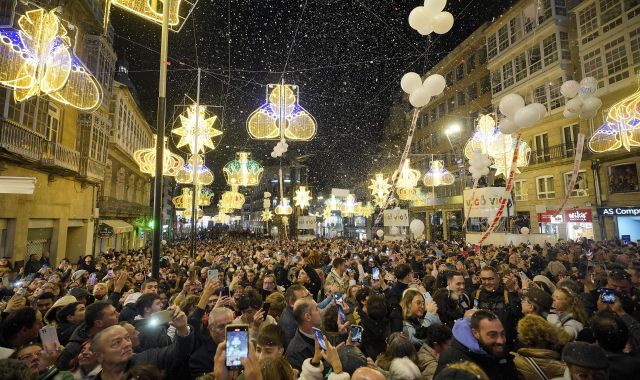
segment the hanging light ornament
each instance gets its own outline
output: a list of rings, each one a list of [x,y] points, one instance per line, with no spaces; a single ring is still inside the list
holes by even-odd
[[[182,188],[182,194],[175,197],[173,197],[172,201],[176,209],[190,209],[192,202],[192,188]],[[196,206],[209,206],[211,203],[211,199],[214,194],[210,189],[198,187],[197,189],[198,191],[196,199]]]
[[[250,159],[251,152],[236,152],[236,159],[227,163],[223,169],[227,184],[231,186],[237,185],[246,187],[249,186],[257,186],[260,182],[264,170],[258,162]]]
[[[207,106],[198,106],[194,104],[188,107],[185,115],[179,115],[181,126],[172,130],[172,133],[181,137],[176,146],[180,148],[186,145],[192,154],[205,153],[208,149],[213,150],[216,146],[213,140],[214,138],[222,135],[222,131],[215,129],[214,125],[217,119],[215,115],[208,117],[206,110]]]
[[[215,224],[229,224],[231,219],[231,217],[220,210],[219,213],[212,218]]]
[[[187,208],[183,211],[182,212],[182,217],[189,220],[192,216],[192,212],[191,208]],[[202,209],[198,207],[197,210],[196,215],[196,219],[199,219],[203,217],[203,211]]]
[[[289,198],[283,197],[280,202],[275,208],[275,214],[281,216],[286,215],[290,215],[294,212],[290,204]]]
[[[109,6],[113,5],[124,10],[135,14],[147,20],[161,25],[163,21],[163,14],[162,7],[166,0],[107,0],[107,10],[109,10]],[[198,2],[198,0],[172,0],[170,4],[168,21],[169,29],[178,33]],[[105,22],[109,19],[107,15]]]
[[[295,206],[300,208],[303,209],[307,207],[309,207],[311,198],[311,191],[307,190],[305,186],[301,186],[295,191],[294,202]]]
[[[329,210],[334,211],[336,211],[340,209],[340,201],[334,197],[336,196],[332,194],[330,198],[328,198],[325,202],[325,207],[329,208]]]
[[[595,132],[589,141],[588,146],[594,153],[599,153],[616,150],[622,148],[630,152],[632,147],[640,147],[640,88],[638,91],[616,103],[610,107],[604,124],[598,129]]]
[[[157,136],[154,134],[154,147],[145,149],[138,150],[134,152],[134,159],[138,164],[141,172],[155,176],[156,156]],[[166,137],[164,140],[163,165],[163,176],[176,176],[178,172],[184,165],[184,160],[179,156],[171,152],[168,148]]]
[[[386,202],[390,192],[391,185],[388,178],[384,178],[384,174],[380,173],[375,174],[375,178],[370,180],[372,184],[367,188],[369,188],[374,199],[374,204],[379,207],[383,207]]]
[[[354,215],[356,211],[356,207],[355,196],[352,194],[348,194],[345,201],[341,206],[340,209],[342,216],[349,217]]]
[[[445,185],[450,185],[454,183],[455,179],[454,175],[445,168],[444,167],[444,162],[441,160],[434,160],[430,162],[430,168],[425,175],[423,179],[424,186],[431,187]]]
[[[176,175],[176,182],[182,184],[193,184],[195,175],[194,167],[196,167],[198,171],[197,178],[197,185],[210,185],[214,180],[214,176],[210,169],[206,167],[203,163],[203,155],[191,155],[188,160],[188,163],[179,170]],[[194,161],[197,161],[197,165],[194,165]]]
[[[421,192],[423,191],[419,189],[415,192],[413,200],[412,201],[412,207],[424,207],[429,206],[433,204],[433,199],[434,197],[432,192],[425,192],[427,193]]]
[[[323,217],[325,220],[330,218],[333,214],[333,212],[330,207],[326,206],[325,207],[323,210]]]
[[[231,210],[238,209],[242,208],[245,202],[245,198],[242,194],[237,191],[238,190],[237,186],[232,186],[230,191],[224,192],[221,197],[220,204],[222,208]]]
[[[398,171],[394,172],[393,178],[397,177],[396,192],[400,200],[411,200],[415,192],[416,187],[420,178],[420,171],[410,168],[410,160],[408,157],[404,162],[402,170],[398,173]]]
[[[15,101],[20,102],[36,96],[47,95],[56,101],[83,111],[93,111],[101,105],[103,93],[99,82],[72,51],[72,43],[60,18],[55,14],[55,10],[47,11],[41,8],[25,12],[18,20],[19,30],[9,27],[0,27],[0,84],[13,89]]]
[[[509,146],[508,151],[505,146],[506,153],[501,155],[498,154],[490,155],[494,161],[490,168],[496,169],[496,176],[502,175],[506,176],[509,173],[515,149],[516,139],[508,135],[508,139],[503,140],[505,145]],[[516,168],[514,168],[514,173],[520,173],[519,167],[526,167],[529,163],[531,153],[531,149],[525,141],[521,140],[519,146],[519,151],[516,163]]]
[[[374,214],[375,212],[375,207],[370,203],[372,202],[367,202],[366,205],[362,206],[361,206],[359,214],[360,215],[366,218],[367,218]]]
[[[263,210],[261,213],[261,220],[267,222],[272,220],[274,215],[273,214],[270,210]]]

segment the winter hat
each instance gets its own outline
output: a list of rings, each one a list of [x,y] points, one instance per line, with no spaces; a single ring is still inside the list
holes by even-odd
[[[439,374],[434,377],[434,380],[476,380],[479,378],[475,374],[456,368],[444,368]]]
[[[568,364],[572,364],[580,367],[592,369],[607,369],[609,366],[609,362],[602,348],[596,344],[591,344],[579,341],[575,341],[567,344],[562,351],[562,360]]]
[[[533,282],[539,283],[543,283],[550,291],[549,293],[553,293],[555,291],[556,287],[554,283],[547,277],[543,275],[538,275],[533,278]]]
[[[416,380],[421,378],[421,373],[419,369],[416,364],[411,361],[408,357],[402,357],[393,359],[389,368],[390,379],[391,378],[398,380]]]
[[[547,270],[555,277],[558,273],[567,271],[566,270],[566,268],[561,262],[557,261],[550,261],[547,267]]]
[[[44,318],[45,321],[49,321],[49,317],[51,314],[51,320],[55,319],[57,309],[61,308],[68,305],[72,303],[76,303],[77,301],[76,297],[72,295],[65,295],[56,301],[50,309],[45,313]]]
[[[80,279],[84,274],[89,273],[85,270],[81,269],[82,270],[78,270],[71,275],[71,279],[72,281],[76,281]]]
[[[367,366],[367,360],[365,356],[360,349],[355,346],[346,345],[338,349],[338,354],[344,371],[352,375],[358,368],[362,367]]]
[[[552,306],[553,300],[551,296],[546,292],[540,289],[536,288],[530,288],[525,292],[525,297],[528,301],[530,303],[536,306],[540,309],[545,312],[549,312]]]

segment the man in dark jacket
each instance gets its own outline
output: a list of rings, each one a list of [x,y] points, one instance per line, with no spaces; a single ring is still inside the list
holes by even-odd
[[[225,329],[226,325],[232,323],[234,316],[232,309],[220,307],[212,310],[209,315],[208,324],[208,333],[204,334],[203,341],[201,345],[193,352],[189,359],[189,365],[190,375],[192,380],[213,370],[213,358],[218,344],[225,340]]]
[[[628,354],[623,351],[629,338],[629,331],[624,321],[616,314],[610,311],[601,311],[596,314],[591,322],[591,327],[597,343],[604,351],[610,363],[609,376],[609,380],[626,380],[635,378],[640,371],[640,356],[636,354]]]
[[[293,338],[287,348],[285,355],[286,358],[294,369],[301,370],[304,360],[313,357],[315,352],[315,341],[313,328],[320,328],[321,324],[321,313],[316,302],[308,297],[299,300],[294,304],[293,315],[297,323],[298,328]]]
[[[396,282],[386,293],[389,310],[389,314],[392,332],[398,332],[403,330],[403,322],[402,309],[400,305],[404,291],[406,290],[413,281],[413,272],[409,264],[401,264],[396,267],[395,272]]]
[[[30,274],[36,273],[41,269],[42,265],[41,261],[38,259],[36,254],[31,254],[28,261],[25,263],[24,270],[24,276],[26,276]]]
[[[135,321],[134,325],[140,333],[140,340],[139,349],[143,351],[150,348],[158,348],[170,345],[172,343],[170,338],[167,334],[167,324],[159,324],[151,318],[151,315],[162,310],[162,302],[158,294],[152,293],[140,295],[136,303],[137,314],[143,318]]]
[[[386,340],[390,333],[390,323],[387,317],[387,305],[384,296],[380,295],[372,294],[368,299],[365,306],[357,308],[356,314],[359,318],[358,324],[363,327],[361,348],[366,357],[377,358],[379,354],[386,350]]]
[[[298,326],[293,316],[293,306],[297,300],[307,297],[310,295],[309,291],[303,286],[299,284],[293,284],[285,291],[285,300],[287,304],[282,313],[277,324],[281,327],[285,334],[285,347],[287,347],[289,343],[293,338],[297,330]]]
[[[492,312],[485,310],[478,310],[469,318],[458,319],[453,328],[453,338],[450,346],[440,355],[435,375],[439,373],[449,364],[461,361],[470,361],[480,366],[491,380],[511,380],[519,377],[511,355],[507,352],[505,331],[498,317]]]
[[[456,320],[462,318],[467,310],[471,309],[472,306],[468,296],[464,293],[465,287],[465,279],[461,272],[454,271],[449,271],[446,273],[447,285],[446,289],[440,289],[435,293],[433,298],[438,307],[438,315],[442,323],[450,328],[452,328]]]

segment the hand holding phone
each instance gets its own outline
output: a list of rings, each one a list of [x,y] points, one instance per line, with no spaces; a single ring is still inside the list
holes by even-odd
[[[361,343],[362,341],[362,334],[363,330],[362,326],[356,325],[352,325],[351,328],[351,341],[355,343]]]
[[[39,333],[42,344],[45,351],[50,352],[56,352],[57,348],[60,344],[58,338],[56,328],[53,326],[48,325],[40,329]]]
[[[249,349],[249,325],[231,324],[226,326],[225,332],[226,334],[226,356],[225,363],[227,368],[231,370],[243,368],[240,359],[248,357]]]
[[[162,310],[154,313],[150,315],[149,319],[149,323],[153,324],[154,325],[160,325],[168,323],[174,319],[174,310],[166,309],[168,310]]]
[[[321,330],[317,328],[314,327],[312,328],[316,339],[321,349],[326,352],[327,350],[327,345],[324,339],[324,337]]]
[[[208,269],[207,276],[209,281],[214,281],[218,280],[218,270],[216,269],[210,269],[209,271]]]

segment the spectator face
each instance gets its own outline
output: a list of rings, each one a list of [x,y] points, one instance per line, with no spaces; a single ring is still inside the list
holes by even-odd
[[[529,314],[534,313],[535,310],[533,305],[530,303],[528,299],[523,297],[521,301],[521,305],[522,313],[525,314]]]
[[[140,334],[138,330],[136,330],[134,326],[129,323],[128,323],[123,325],[123,326],[127,331],[128,332],[132,347],[135,349],[139,344],[139,336]]]
[[[310,316],[310,322],[312,327],[320,328],[321,324],[321,313],[319,308],[316,302],[312,300],[309,300],[310,306],[311,306],[309,310]]]
[[[150,310],[150,312],[151,314],[162,310],[163,308],[163,303],[161,299],[155,299],[152,304]]]
[[[140,282],[144,281],[144,274],[140,272],[137,272],[134,277],[134,278],[136,282]]]
[[[273,276],[266,276],[263,281],[263,290],[270,291],[274,291],[276,286]]]
[[[561,312],[567,310],[569,306],[569,300],[566,294],[563,292],[557,290],[552,294],[553,302],[552,307],[556,310]]]
[[[126,329],[121,326],[115,326],[105,333],[101,340],[98,355],[98,360],[103,366],[108,365],[120,365],[125,364],[130,360],[133,355],[133,346],[129,335]]]
[[[142,292],[143,294],[147,294],[152,293],[157,294],[158,292],[158,283],[156,282],[150,282],[146,284],[145,287]]]
[[[32,345],[23,348],[18,351],[17,356],[18,360],[27,366],[31,372],[35,375],[37,375],[47,367],[47,363],[44,363],[42,356],[42,348],[36,345]]]
[[[571,377],[571,379],[576,380],[605,380],[609,378],[608,374],[606,370],[597,370],[584,368],[573,365],[568,365]]]
[[[233,315],[230,313],[224,313],[216,316],[213,321],[209,321],[209,325],[208,327],[212,340],[217,344],[225,340],[225,329],[226,325],[232,323],[233,319]]]
[[[464,282],[464,277],[462,276],[454,276],[449,282],[448,287],[449,285],[449,290],[453,293],[459,296],[460,294],[461,296],[464,291],[465,287]]]
[[[36,306],[39,311],[43,316],[53,305],[53,299],[46,298],[48,299],[38,299],[36,302]]]
[[[253,282],[255,280],[256,274],[253,272],[247,272],[247,279],[249,282]]]
[[[426,311],[425,308],[425,301],[422,295],[418,294],[416,295],[415,295],[410,305],[410,312],[412,317],[416,317],[420,318],[424,316]]]
[[[484,319],[480,321],[479,330],[472,329],[473,334],[483,349],[494,357],[500,357],[504,356],[504,346],[506,341],[504,329],[499,319],[493,320]]]
[[[609,278],[607,282],[607,288],[614,289],[619,293],[622,294],[628,295],[630,292],[631,286],[630,281],[623,279],[624,280],[619,280],[611,278]]]
[[[300,270],[297,277],[297,282],[301,284],[305,284],[309,282],[309,277],[306,272],[307,271],[301,270]]]
[[[272,346],[263,346],[257,343],[256,348],[256,352],[257,352],[259,356],[259,360],[261,361],[268,358],[277,358],[283,355],[284,350],[282,347]]]
[[[110,305],[104,309],[103,310],[101,321],[102,319],[103,323],[104,328],[106,328],[117,324],[119,315],[115,308],[111,305]]]
[[[93,369],[98,364],[97,361],[96,354],[91,351],[90,347],[90,343],[89,341],[83,344],[80,354],[78,356],[78,364],[85,369]]]
[[[93,293],[94,297],[101,299],[107,295],[107,288],[106,284],[100,283],[99,283],[94,286]]]
[[[499,285],[500,279],[497,274],[490,270],[482,270],[481,273],[481,281],[483,290],[488,291],[492,291],[496,290]]]
[[[71,323],[76,325],[81,323],[84,321],[85,313],[85,305],[83,304],[78,304],[76,307],[75,312],[71,315],[67,317],[67,320]]]

